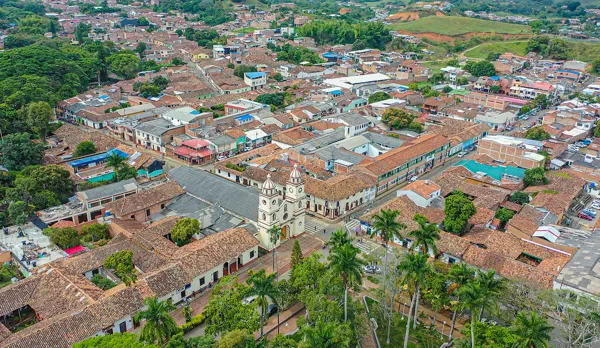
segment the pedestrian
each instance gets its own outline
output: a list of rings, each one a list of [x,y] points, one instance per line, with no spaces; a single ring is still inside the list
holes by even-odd
[[[326,228],[324,228],[323,231],[324,234],[326,234]]]
[[[317,228],[318,227],[314,226],[314,232],[316,233]]]

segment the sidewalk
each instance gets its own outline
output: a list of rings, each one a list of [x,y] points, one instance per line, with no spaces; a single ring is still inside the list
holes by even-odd
[[[280,317],[279,320],[280,324],[280,328],[279,332],[284,335],[288,333],[293,332],[297,327],[297,321],[300,315],[305,315],[306,312],[302,303],[298,302],[288,309],[280,313]],[[274,338],[277,334],[277,315],[274,315],[269,318],[267,323],[264,328],[264,335],[270,339]],[[260,339],[260,330],[256,332],[255,331],[254,335],[256,339]]]

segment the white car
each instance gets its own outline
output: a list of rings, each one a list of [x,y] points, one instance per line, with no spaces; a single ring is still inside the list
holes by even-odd
[[[227,159],[227,157],[225,156],[218,156],[217,159],[217,161],[222,161]]]
[[[462,151],[458,153],[457,157],[459,158],[463,158],[467,153],[468,152]]]
[[[418,176],[414,175],[416,176],[412,176],[409,180],[409,182],[413,182],[417,180],[418,180]]]
[[[597,210],[600,210],[600,204],[592,204],[590,207]]]

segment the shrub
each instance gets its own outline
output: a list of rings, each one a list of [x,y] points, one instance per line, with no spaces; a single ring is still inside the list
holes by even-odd
[[[201,313],[197,315],[193,317],[192,317],[190,321],[184,324],[179,327],[182,331],[184,334],[189,332],[203,323],[205,319],[204,315]]]

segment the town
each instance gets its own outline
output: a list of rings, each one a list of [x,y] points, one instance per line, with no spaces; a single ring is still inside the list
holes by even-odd
[[[600,343],[600,39],[600,4],[589,1],[418,1],[341,1],[81,0],[13,0],[0,5],[0,347],[136,347],[205,348],[270,347],[598,347]]]

